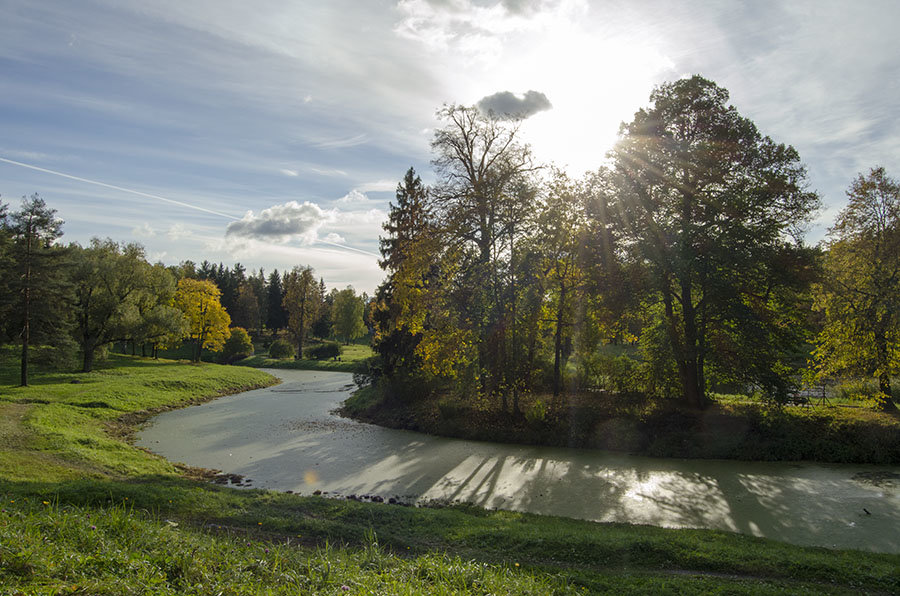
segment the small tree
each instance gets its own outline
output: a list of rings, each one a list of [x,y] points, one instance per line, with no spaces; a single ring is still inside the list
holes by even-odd
[[[293,358],[295,354],[294,349],[290,342],[283,339],[279,339],[274,341],[269,348],[269,358],[278,359]]]
[[[175,296],[175,306],[184,313],[189,325],[189,336],[194,346],[192,358],[194,362],[198,362],[203,348],[216,352],[221,350],[229,334],[230,317],[220,303],[221,293],[214,283],[207,281],[203,281],[185,278],[179,281]]]
[[[357,296],[351,285],[340,291],[335,296],[332,316],[335,336],[343,339],[345,344],[349,344],[351,340],[355,339],[364,335],[366,331],[363,316],[364,304],[362,298]]]
[[[224,344],[221,359],[225,363],[230,364],[236,361],[251,356],[254,350],[252,341],[246,330],[240,327],[233,327],[230,331],[230,335]]]
[[[303,359],[303,347],[306,336],[309,332],[316,315],[320,301],[318,286],[310,267],[295,267],[292,271],[284,276],[284,286],[285,292],[283,304],[288,313],[288,326],[297,343],[297,359]]]

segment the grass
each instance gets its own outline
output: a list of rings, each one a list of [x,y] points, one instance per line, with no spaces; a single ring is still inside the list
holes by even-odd
[[[198,402],[222,393],[272,381],[254,369],[112,357],[104,368],[89,374],[36,372],[32,388],[14,388],[15,369],[5,351],[0,354],[0,593],[23,594],[293,594],[302,593],[479,594],[686,593],[895,593],[900,591],[900,556],[799,547],[730,533],[605,524],[468,507],[416,508],[250,490],[236,490],[188,478],[171,464],[124,441],[131,423],[152,411]]]
[[[367,345],[359,344],[342,345],[343,350],[339,360],[318,360],[305,358],[298,360],[292,358],[282,359],[274,359],[264,355],[255,355],[235,363],[236,365],[260,368],[274,368],[308,370],[323,370],[345,372],[356,372],[360,370],[363,362],[374,354],[372,348]]]

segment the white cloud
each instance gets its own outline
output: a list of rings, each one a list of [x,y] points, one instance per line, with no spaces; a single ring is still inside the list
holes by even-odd
[[[143,224],[139,226],[132,229],[132,234],[138,237],[148,238],[156,236],[155,230],[145,221]]]
[[[297,170],[287,169],[280,169],[279,172],[287,176],[292,177],[296,177],[300,174]]]
[[[397,187],[399,180],[381,179],[376,181],[366,182],[358,186],[354,189],[363,193],[368,192],[375,192],[394,191]]]
[[[251,211],[247,212],[242,219],[228,224],[225,237],[239,237],[283,243],[295,239],[300,239],[308,244],[316,241],[318,229],[333,218],[333,213],[321,209],[317,204],[305,200],[302,204],[295,201],[289,202],[264,209],[256,215]]]
[[[364,205],[371,202],[368,196],[363,192],[357,189],[353,189],[345,196],[337,200],[337,203],[359,206],[360,205]]]
[[[191,235],[191,230],[189,230],[187,226],[181,223],[172,224],[167,232],[168,239],[175,241],[183,239]]]
[[[338,234],[333,232],[331,232],[323,239],[327,242],[332,243],[336,243],[341,244],[346,243],[346,239]]]

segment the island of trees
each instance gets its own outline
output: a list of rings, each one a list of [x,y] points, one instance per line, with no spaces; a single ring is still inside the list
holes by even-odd
[[[721,394],[742,394],[777,406],[824,396],[823,384],[856,379],[854,391],[877,409],[896,411],[892,379],[900,369],[900,186],[879,166],[859,175],[846,192],[850,199],[819,246],[806,245],[803,232],[820,205],[796,149],[768,138],[730,104],[727,90],[696,75],[659,86],[631,122],[624,123],[606,164],[576,180],[557,167],[539,165],[518,133],[521,120],[512,115],[485,114],[472,107],[444,106],[432,144],[436,182],[427,187],[411,168],[398,187],[381,242],[382,264],[387,276],[375,295],[372,315],[378,359],[369,370],[385,400],[411,404],[425,396],[497,410],[509,418],[565,416],[573,395],[586,399],[613,395],[679,403],[700,412]]]

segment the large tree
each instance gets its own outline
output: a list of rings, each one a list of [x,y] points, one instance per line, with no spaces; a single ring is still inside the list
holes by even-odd
[[[822,372],[829,374],[859,374],[876,377],[879,383],[881,407],[886,410],[896,410],[891,391],[891,376],[900,373],[900,184],[879,167],[853,181],[848,191],[849,204],[840,212],[829,234],[825,264],[825,274],[817,306],[825,313],[825,326],[819,337],[816,355]]]
[[[511,328],[511,297],[508,291],[511,283],[513,248],[508,241],[520,233],[522,221],[533,207],[530,200],[534,195],[527,187],[527,178],[536,169],[529,146],[518,141],[519,120],[500,119],[493,114],[484,114],[476,108],[452,105],[437,112],[446,125],[435,131],[432,147],[435,167],[439,178],[430,195],[430,206],[441,225],[442,239],[458,263],[455,279],[449,288],[450,310],[458,320],[449,323],[461,331],[471,332],[477,347],[476,377],[480,379],[481,391],[487,394],[496,391],[503,382],[508,332]],[[506,390],[500,391],[505,406]]]
[[[151,266],[145,260],[143,247],[134,243],[121,245],[109,239],[101,240],[94,238],[87,248],[72,246],[74,259],[73,278],[76,299],[75,303],[76,339],[81,347],[83,361],[82,372],[91,372],[96,350],[107,344],[132,338],[139,323],[137,309],[141,294],[148,290]]]
[[[9,230],[12,241],[10,248],[10,263],[5,277],[6,297],[9,307],[7,324],[21,342],[21,360],[20,381],[23,386],[28,385],[29,354],[32,344],[42,342],[57,346],[65,345],[71,321],[71,285],[65,271],[68,261],[68,251],[55,243],[62,235],[62,222],[38,195],[34,194],[27,199],[23,197],[22,207],[10,215]]]
[[[790,308],[790,294],[781,291],[803,277],[794,274],[805,267],[800,239],[801,228],[818,204],[818,196],[806,189],[806,171],[794,149],[760,134],[753,123],[728,104],[728,92],[709,80],[697,76],[662,85],[652,92],[650,107],[637,112],[632,122],[623,125],[620,140],[612,151],[616,197],[611,197],[619,214],[626,246],[648,267],[661,310],[669,350],[675,362],[685,402],[696,408],[707,404],[705,374],[708,364],[722,353],[736,355],[747,366],[745,382],[758,384],[770,392],[784,392],[780,343],[791,343],[772,322],[786,323],[781,313]]]

